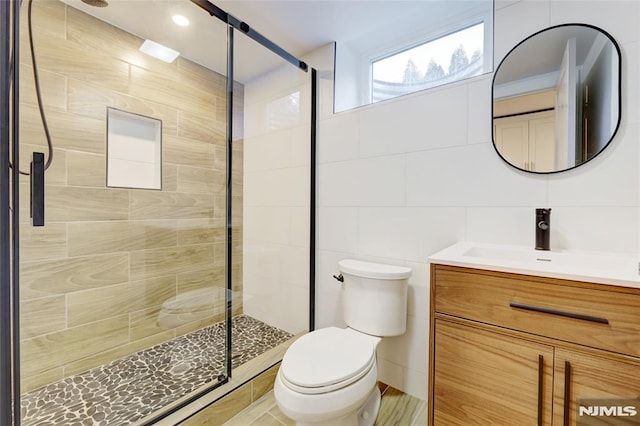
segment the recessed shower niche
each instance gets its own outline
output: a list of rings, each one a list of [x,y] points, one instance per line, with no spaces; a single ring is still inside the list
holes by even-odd
[[[148,189],[162,189],[162,121],[157,119],[112,108],[107,108],[107,187],[114,187]]]

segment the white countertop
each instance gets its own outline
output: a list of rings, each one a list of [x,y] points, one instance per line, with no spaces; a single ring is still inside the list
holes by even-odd
[[[428,262],[439,264],[539,276],[614,285],[636,288],[640,288],[639,260],[640,256],[636,254],[618,254],[591,252],[563,251],[542,251],[527,247],[469,242],[459,242],[430,256]]]

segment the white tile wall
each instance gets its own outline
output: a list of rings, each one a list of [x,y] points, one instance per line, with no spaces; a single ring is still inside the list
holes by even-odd
[[[404,155],[369,158],[332,163],[318,164],[318,175],[321,180],[318,184],[318,202],[320,206],[390,206],[405,205],[406,182],[405,178],[406,168],[406,159]]]
[[[309,93],[309,75],[299,78],[302,73],[287,65],[245,86],[245,110],[243,180],[243,308],[245,313],[269,324],[292,333],[308,330],[309,300],[309,226],[310,148],[309,139],[310,103],[305,93]],[[295,114],[287,110],[288,96],[300,92],[300,108]]]
[[[377,156],[419,151],[456,145],[464,145],[466,141],[466,108],[459,108],[467,101],[467,89],[465,84],[457,84],[433,90],[428,98],[422,97],[410,96],[405,99],[396,99],[390,102],[363,109],[360,115],[360,153],[361,157]],[[456,123],[451,123],[450,119],[452,111],[456,111]]]
[[[550,25],[571,22],[582,22],[601,26],[619,40],[623,55],[623,103],[622,126],[612,145],[600,156],[576,170],[548,176],[527,174],[509,167],[498,158],[491,143],[491,75],[335,115],[331,114],[330,63],[333,57],[331,46],[314,53],[309,62],[322,74],[319,145],[317,289],[316,321],[318,326],[342,325],[340,287],[331,276],[336,270],[338,260],[349,257],[411,266],[416,271],[410,280],[408,330],[404,336],[383,340],[378,354],[380,379],[413,395],[426,399],[427,392],[429,285],[428,255],[455,241],[471,240],[532,246],[534,239],[534,208],[552,207],[552,248],[617,252],[638,252],[640,237],[640,153],[638,148],[640,115],[639,70],[640,51],[640,1],[619,1],[499,0],[495,16],[495,67],[510,49],[527,36]]]

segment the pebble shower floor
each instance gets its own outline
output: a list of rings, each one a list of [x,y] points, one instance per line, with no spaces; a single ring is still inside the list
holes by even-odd
[[[225,324],[221,322],[92,369],[24,394],[21,400],[22,426],[48,426],[59,425],[70,426],[97,425],[112,426],[130,424],[142,418],[213,380],[224,370],[225,344]],[[232,319],[232,364],[234,368],[289,339],[292,335],[248,316],[240,315]]]

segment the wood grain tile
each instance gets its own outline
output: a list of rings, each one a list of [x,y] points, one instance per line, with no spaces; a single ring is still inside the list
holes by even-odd
[[[249,425],[254,426],[282,426],[282,423],[268,412],[266,413],[265,413]]]
[[[177,283],[178,293],[182,293],[193,290],[209,287],[225,287],[225,270],[224,266],[215,267],[211,266],[203,269],[177,274]]]
[[[20,258],[22,262],[44,259],[53,259],[66,257],[67,253],[67,231],[66,224],[62,223],[50,223],[43,227],[34,227],[27,223],[23,223],[20,229]]]
[[[67,112],[52,109],[47,112],[47,121],[53,145],[57,149],[69,149],[97,154],[105,154],[105,137],[106,127],[104,117],[98,120],[93,118],[83,117]],[[39,112],[37,106],[23,103],[20,109],[20,139],[21,143],[46,147],[47,141]]]
[[[178,115],[178,136],[183,138],[215,144],[224,147],[227,141],[226,134],[226,116],[224,121],[217,120],[215,115],[207,116],[202,116],[184,111],[180,111]]]
[[[163,162],[162,168],[162,188],[163,192],[173,192],[177,191],[177,180],[178,166],[174,164]]]
[[[217,146],[174,136],[166,135],[163,139],[163,162],[188,166],[224,170],[226,162],[225,151]]]
[[[181,335],[187,334],[200,329],[213,325],[213,324],[224,320],[224,314],[222,311],[224,305],[221,304],[217,306],[221,312],[210,317],[204,319],[191,322],[185,324],[181,326],[176,328],[176,335],[180,336]]]
[[[221,425],[251,404],[251,385],[247,384],[240,387],[230,394],[224,397],[217,402],[197,413],[185,421],[180,425],[187,426]]]
[[[422,401],[391,387],[387,387],[382,398],[380,409],[376,423],[377,426],[390,425],[411,425],[421,408],[425,409]]]
[[[61,295],[24,301],[20,303],[20,339],[26,339],[61,330],[66,328],[65,296]]]
[[[272,416],[278,420],[282,425],[289,426],[295,426],[295,421],[294,421],[282,413],[278,406],[276,404],[276,406],[270,409],[269,412]]]
[[[21,344],[21,369],[24,375],[29,376],[98,353],[111,347],[123,344],[128,341],[128,317],[124,316],[112,318],[73,328],[25,340]]]
[[[66,185],[67,181],[66,171],[67,155],[68,151],[54,148],[53,151],[53,158],[49,167],[45,172],[45,184],[50,185]],[[45,154],[45,163],[49,158],[49,153],[46,145],[33,145],[20,142],[20,170],[28,173],[33,152],[41,152]],[[29,183],[29,176],[21,176],[21,183]],[[27,140],[22,138],[21,134],[21,141]]]
[[[172,220],[165,221],[118,221],[69,223],[68,232],[69,256],[110,253],[176,246],[177,240],[176,222]]]
[[[183,84],[187,84],[199,90],[205,91],[219,96],[221,102],[225,105],[227,78],[220,74],[193,62],[183,57],[179,57],[176,62],[178,72],[177,77],[179,82]],[[220,58],[224,63],[226,60],[226,52],[220,50]]]
[[[197,168],[185,166],[178,166],[178,191],[184,193],[223,193],[226,188],[226,173],[220,170],[201,168]]]
[[[127,282],[129,277],[129,259],[127,254],[111,254],[98,256],[68,258],[56,260],[25,262],[21,263],[21,298],[25,300],[67,293],[82,290]]]
[[[141,339],[133,340],[129,343],[124,344],[110,348],[94,355],[89,356],[76,361],[65,364],[64,371],[66,377],[86,371],[97,366],[107,364],[111,362],[115,359],[121,358],[139,351],[148,348],[175,338],[175,331],[169,330]]]
[[[43,386],[63,379],[64,378],[63,369],[62,367],[58,367],[46,371],[42,371],[35,375],[31,376],[27,376],[23,374],[20,379],[20,388],[22,393],[28,392],[34,390]]]
[[[262,397],[269,392],[273,390],[274,382],[280,366],[278,365],[272,367],[268,370],[262,373],[262,374],[252,381],[252,400],[256,401]]]
[[[67,296],[67,317],[69,326],[71,327],[111,317],[127,314],[139,310],[159,306],[168,299],[176,295],[175,276],[167,276],[151,279],[70,293]]]
[[[66,33],[66,7],[64,3],[56,1],[33,1],[32,21],[34,32],[34,43],[37,47],[42,40],[64,40]],[[26,5],[22,11],[21,16],[21,46],[28,46],[28,39],[25,35],[27,34],[27,20]],[[24,60],[28,60],[29,55],[23,54]],[[23,52],[28,52],[28,49],[24,49]]]
[[[177,110],[173,108],[157,103],[140,99],[93,84],[70,78],[67,85],[68,111],[78,115],[104,120],[106,114],[107,106],[112,107],[130,112],[155,118],[162,120],[162,127],[163,135],[177,135]]]
[[[74,186],[82,186],[102,188],[106,188],[106,159],[104,155],[89,154],[75,151],[67,151],[67,176],[68,184]]]
[[[136,97],[172,106],[180,110],[188,111],[198,114],[215,114],[216,98],[211,92],[207,92],[193,88],[189,85],[181,84],[175,80],[136,66],[131,65],[130,72],[131,77],[129,88],[129,94]]]
[[[105,118],[99,119],[78,116],[72,113],[52,109],[47,112],[47,120],[53,145],[57,149],[67,149],[91,153],[105,154],[105,145],[106,123]],[[21,107],[20,116],[20,140],[31,145],[46,146],[46,139],[40,115],[37,106],[24,103]]]
[[[67,111],[77,115],[102,120],[106,120],[107,111],[107,107],[112,106],[116,103],[115,98],[127,96],[103,87],[97,86],[81,80],[69,78],[67,84]]]
[[[207,219],[194,219],[190,220],[180,220],[178,224],[178,245],[188,245],[208,243],[222,243],[225,241],[226,229],[222,226],[213,224]]]
[[[46,70],[39,70],[38,75],[40,83],[40,90],[43,104],[45,108],[45,112],[54,109],[65,111],[67,106],[67,80],[65,76],[53,73]],[[37,105],[37,101],[33,71],[31,64],[23,64],[20,64],[20,102],[32,105]]]
[[[131,270],[131,279],[136,280],[166,275],[193,271],[206,268],[213,263],[213,245],[206,244],[196,246],[178,247],[144,250],[131,252],[130,256]]]
[[[120,220],[129,219],[129,191],[124,189],[109,189],[74,187],[68,187],[49,185],[45,187],[46,207],[47,221],[56,222],[91,221]]]
[[[418,407],[416,415],[412,423],[412,426],[427,426],[428,423],[427,418],[427,402],[423,400],[421,406]]]
[[[158,322],[158,317],[161,308],[158,305],[153,307],[139,310],[130,313],[130,337],[132,341],[139,340],[168,331],[160,326]],[[175,330],[171,330],[176,336]]]
[[[86,117],[82,117],[68,112],[59,112],[53,111],[48,114],[50,121],[49,127],[57,148],[61,148],[78,151],[101,154],[105,154],[106,138],[106,122],[104,118],[100,119],[94,119]]]
[[[210,218],[214,216],[214,201],[212,196],[207,194],[188,194],[166,192],[131,190],[131,220],[150,219],[183,219]]]
[[[144,40],[140,38],[74,8],[70,7],[67,11],[67,39],[75,43],[80,47],[98,54],[112,57],[162,75],[176,79],[177,74],[177,64],[159,61],[139,51],[140,46]]]
[[[38,68],[71,78],[92,83],[122,93],[128,93],[130,64],[107,55],[102,55],[97,51],[84,49],[81,45],[71,40],[52,38],[41,38],[35,43],[38,50]],[[29,55],[22,55],[23,61]],[[28,52],[28,48],[23,51]]]
[[[253,424],[258,419],[265,414],[276,405],[275,399],[272,390],[262,397],[256,400],[249,406],[236,415],[224,424],[224,426],[245,426]]]

